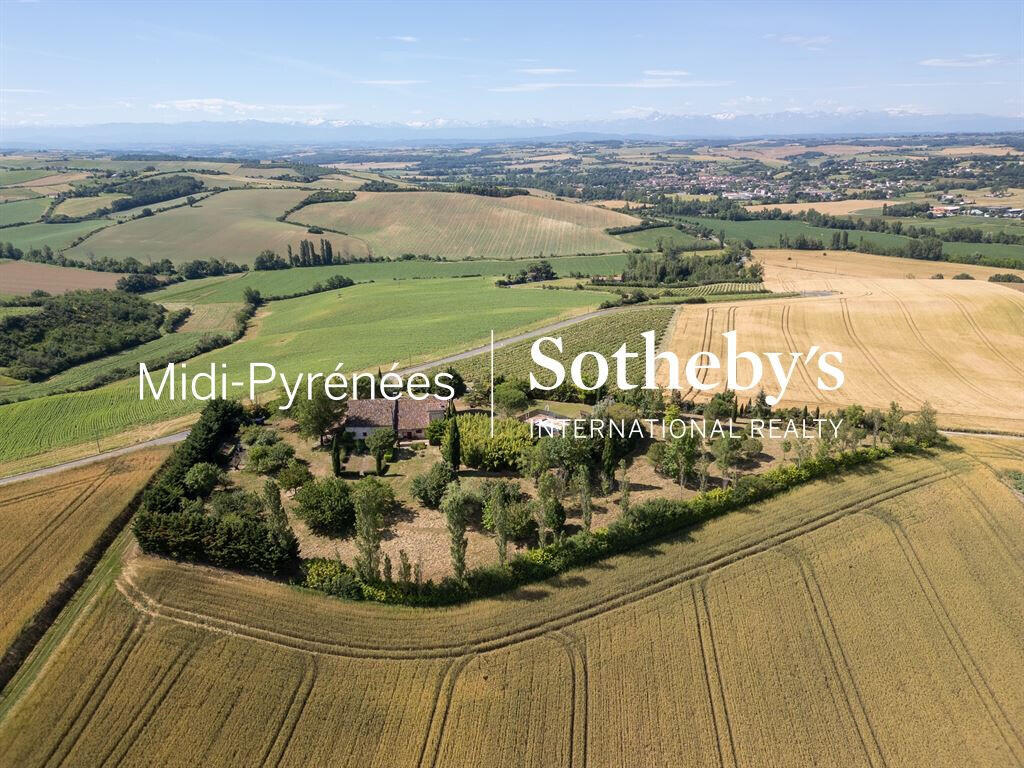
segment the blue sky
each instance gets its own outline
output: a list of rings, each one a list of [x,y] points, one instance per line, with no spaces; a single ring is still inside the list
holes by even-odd
[[[916,112],[1020,115],[1024,110],[1024,4],[1019,2],[627,3],[267,3],[19,2],[0,0],[0,119],[8,125],[241,119],[394,121],[413,123],[437,120],[591,120],[662,113],[683,114],[757,113],[790,110],[903,110]]]

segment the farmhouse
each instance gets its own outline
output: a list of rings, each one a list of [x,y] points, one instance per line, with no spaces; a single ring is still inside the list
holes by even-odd
[[[449,401],[436,396],[431,395],[421,401],[406,397],[401,397],[395,400],[379,399],[362,399],[349,401],[344,428],[357,439],[364,439],[373,432],[383,428],[394,429],[400,440],[421,439],[425,437],[425,430],[430,423],[443,417]]]

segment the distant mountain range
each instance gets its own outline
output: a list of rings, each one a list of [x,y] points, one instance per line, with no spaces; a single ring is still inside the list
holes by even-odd
[[[112,123],[89,125],[0,125],[0,147],[12,148],[111,149],[172,149],[210,147],[373,145],[406,145],[513,140],[686,139],[714,139],[797,136],[839,136],[979,132],[1024,132],[1024,118],[971,114],[928,115],[901,111],[790,112],[763,114],[680,115],[657,113],[619,119],[557,122],[540,120],[468,122],[442,119],[411,123],[328,120],[303,122],[231,121],[200,121],[169,123]]]

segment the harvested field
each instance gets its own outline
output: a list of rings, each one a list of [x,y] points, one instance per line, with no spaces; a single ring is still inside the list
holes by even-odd
[[[785,212],[795,213],[813,209],[823,214],[836,215],[847,215],[869,209],[880,209],[883,204],[892,204],[899,203],[899,200],[883,200],[856,199],[850,200],[804,203],[768,204],[747,206],[747,210],[754,211],[779,209]]]
[[[0,524],[5,534],[0,540],[0,655],[25,622],[39,609],[108,525],[122,510],[169,453],[168,446],[142,451],[35,479],[0,486]]]
[[[832,277],[902,278],[929,279],[936,274],[943,274],[945,281],[960,273],[967,273],[979,281],[987,281],[991,275],[1010,272],[1024,277],[1024,270],[1015,270],[965,264],[899,258],[847,251],[820,251],[777,249],[754,250],[754,257],[765,266],[765,285],[773,290],[783,291],[806,290],[821,290]]]
[[[467,766],[762,765],[783,754],[802,765],[1008,765],[1024,760],[1024,704],[1017,693],[1024,662],[1018,631],[1024,620],[1024,595],[1005,574],[1021,572],[1024,541],[1020,504],[987,468],[963,454],[945,453],[932,458],[895,459],[837,481],[816,483],[655,544],[639,555],[624,556],[494,599],[445,610],[402,609],[339,601],[258,579],[131,554],[115,583],[102,582],[50,657],[14,680],[0,707],[0,751],[25,768],[53,761],[74,764],[248,765]]]
[[[829,278],[821,276],[820,287],[839,294],[835,296],[706,307],[682,307],[670,347],[684,360],[699,350],[710,350],[725,360],[724,331],[737,330],[740,349],[796,351],[807,352],[812,346],[841,352],[845,383],[838,391],[821,391],[816,387],[817,365],[798,368],[783,398],[783,405],[817,407],[825,411],[853,403],[885,409],[893,399],[912,411],[928,400],[939,412],[940,423],[947,426],[984,427],[1014,431],[1024,431],[1024,297],[993,284],[972,281]],[[771,370],[765,370],[765,390],[775,394],[779,388]],[[667,370],[659,370],[660,381],[667,382]],[[719,387],[696,397],[706,400]],[[716,371],[705,383],[720,379]]]
[[[53,214],[74,217],[85,216],[110,205],[113,201],[126,198],[127,194],[107,193],[88,197],[77,197],[69,198],[60,203],[55,210]]]
[[[120,275],[83,269],[56,266],[25,261],[0,261],[0,287],[3,293],[26,294],[38,289],[57,294],[77,289],[113,288]]]
[[[539,254],[552,255],[626,250],[622,242],[604,232],[604,228],[636,224],[636,218],[596,207],[528,196],[501,198],[438,192],[393,192],[389,193],[358,193],[355,201],[341,203],[324,203],[306,207],[292,215],[291,220],[343,231],[366,242],[376,256],[398,257],[405,253],[426,254],[454,259],[471,257],[532,258]]]
[[[205,199],[192,207],[181,207],[115,226],[94,235],[67,252],[70,258],[85,258],[89,253],[121,259],[130,256],[143,260],[167,258],[176,263],[199,259],[218,258],[249,265],[262,250],[271,249],[283,255],[290,244],[297,252],[300,240],[311,239],[318,244],[321,235],[309,235],[303,228],[276,221],[276,217],[308,195],[307,191],[291,189],[269,190],[230,190]],[[362,255],[366,252],[361,243],[333,232],[322,236],[331,240],[336,253]]]

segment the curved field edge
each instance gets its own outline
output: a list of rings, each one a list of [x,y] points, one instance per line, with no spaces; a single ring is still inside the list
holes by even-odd
[[[265,612],[280,624],[304,593],[265,591],[263,605],[231,606],[243,578],[227,574],[207,585],[204,569],[184,567],[185,582],[199,581],[221,593],[221,614],[236,623],[231,628],[164,611],[177,585],[148,558],[127,557],[126,574],[163,594],[150,605],[132,604],[109,576],[99,583],[62,644],[10,688],[0,707],[0,745],[19,765],[120,763],[211,764],[472,765],[633,764],[658,758],[659,764],[758,764],[768,754],[831,755],[833,764],[907,764],[927,754],[931,765],[1012,764],[1023,754],[1013,737],[1023,711],[1011,692],[1022,654],[1005,644],[1008,627],[968,620],[993,616],[992,605],[950,600],[990,585],[1017,616],[1024,604],[993,580],[992,566],[962,581],[963,566],[980,566],[1000,548],[1024,546],[1015,502],[998,492],[988,493],[984,507],[965,505],[972,492],[992,491],[990,474],[966,455],[887,461],[883,494],[876,474],[814,484],[817,493],[785,506],[757,509],[725,526],[707,526],[616,564],[606,579],[593,568],[579,571],[585,583],[551,585],[550,591],[521,594],[512,607],[518,621],[502,623],[500,644],[454,649],[442,659],[427,652],[375,660],[293,645],[246,631]],[[419,623],[397,626],[393,611],[373,606],[380,620],[367,627],[383,644],[400,637],[387,629],[441,638],[466,613],[406,609]],[[748,555],[649,591],[632,589],[622,570],[638,579],[653,567],[670,574],[714,555],[738,538],[752,549]],[[309,632],[325,621],[332,636],[370,619],[328,607],[359,608],[320,596],[296,621]],[[851,495],[861,507],[778,542],[778,517],[796,522],[825,495],[830,509],[844,511]],[[538,610],[549,616],[554,603],[569,623],[528,636],[516,632]],[[626,588],[625,601],[593,613],[578,597],[589,590],[612,596]],[[923,564],[912,548],[930,541],[946,550],[951,569],[931,555]],[[762,691],[756,683],[779,669],[787,682]],[[879,670],[875,655],[880,651],[907,657]],[[992,523],[1012,527],[1003,538],[987,538]],[[473,620],[477,631],[501,615],[490,614]],[[915,574],[934,580],[915,588]],[[898,516],[892,535],[883,520]],[[956,713],[952,723],[932,712]],[[935,698],[928,712],[913,708]],[[865,578],[876,590],[857,589]],[[63,682],[74,671],[79,685]]]

